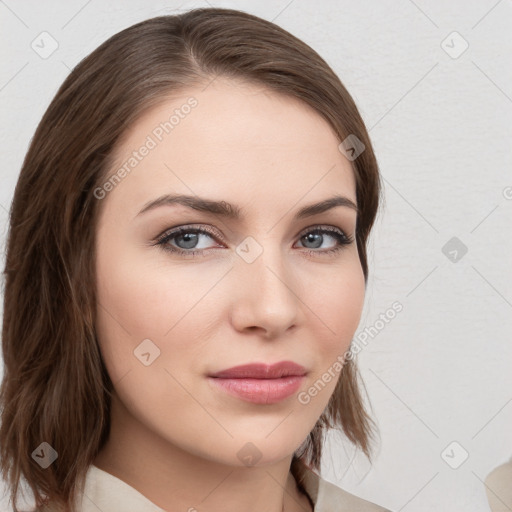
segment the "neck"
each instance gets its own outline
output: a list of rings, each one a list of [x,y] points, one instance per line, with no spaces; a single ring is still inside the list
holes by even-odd
[[[153,432],[149,433],[147,427],[134,420],[124,421],[120,414],[112,414],[111,432],[108,441],[93,462],[99,468],[119,478],[141,493],[157,506],[163,509],[209,512],[259,512],[263,510],[271,512],[309,512],[313,510],[308,496],[301,491],[290,469],[292,456],[264,466],[235,466],[197,456],[190,451],[178,447],[161,438]],[[118,402],[114,400],[112,409],[121,407]]]

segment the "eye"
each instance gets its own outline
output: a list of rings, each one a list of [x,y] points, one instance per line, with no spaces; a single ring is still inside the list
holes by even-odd
[[[300,241],[304,240],[303,244],[312,244],[315,249],[322,245],[326,239],[330,239],[334,240],[334,245],[322,251],[313,250],[306,246],[307,253],[312,254],[331,255],[339,251],[353,242],[353,238],[347,235],[340,229],[332,227],[319,227],[308,231],[300,237]]]
[[[202,239],[208,238],[215,239],[221,238],[207,227],[195,228],[191,226],[182,226],[166,232],[162,235],[158,237],[154,244],[159,246],[164,250],[172,253],[176,253],[188,257],[193,257],[200,254],[205,255],[212,247],[197,247]],[[339,251],[353,242],[353,237],[347,235],[340,229],[330,226],[319,226],[304,232],[300,235],[299,240],[306,253],[314,255],[331,255]],[[335,241],[328,247],[323,250],[318,250],[328,240]]]
[[[183,226],[166,233],[157,239],[157,245],[161,246],[163,250],[188,256],[194,256],[208,249],[204,247],[196,247],[201,238],[208,238],[215,239],[216,235],[211,231],[204,227],[200,229],[187,226]],[[178,245],[178,247],[171,245],[171,241]]]

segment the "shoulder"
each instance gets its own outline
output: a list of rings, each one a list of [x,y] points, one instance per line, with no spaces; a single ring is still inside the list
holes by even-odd
[[[319,478],[319,492],[317,505],[314,512],[321,512],[335,510],[350,510],[350,512],[391,512],[390,510],[381,506],[361,498],[344,490],[336,485],[320,477]]]
[[[511,460],[499,466],[492,470],[486,478],[486,481],[494,483],[498,483],[503,480],[508,482],[512,475],[512,458]]]
[[[314,505],[314,512],[328,512],[339,511],[362,512],[391,512],[390,510],[371,502],[356,496],[346,491],[325,479],[301,460],[296,458],[293,467],[294,475],[301,484],[311,499]]]
[[[74,509],[77,512],[97,512],[101,511],[108,512],[112,511],[133,512],[165,512],[140,492],[121,479],[96,466],[92,463],[87,470],[83,491],[77,494]],[[58,507],[53,503],[48,503],[43,506],[31,512],[68,512],[69,506],[65,511]]]
[[[512,507],[512,488],[510,484],[512,480],[512,458],[510,461],[497,467],[489,473],[485,480],[485,485],[487,497],[491,510],[497,511]]]

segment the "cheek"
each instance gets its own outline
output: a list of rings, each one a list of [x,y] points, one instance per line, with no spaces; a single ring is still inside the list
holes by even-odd
[[[351,257],[343,262],[339,267],[331,268],[322,279],[318,279],[315,285],[311,284],[308,288],[314,291],[307,295],[308,299],[307,303],[313,316],[317,316],[320,322],[324,327],[326,350],[341,350],[349,345],[359,323],[364,303],[365,293],[365,283],[364,276],[358,257]]]
[[[212,287],[213,282],[197,279],[197,271],[192,268],[171,269],[170,265],[164,266],[160,260],[156,263],[148,262],[149,258],[125,244],[120,251],[123,242],[106,236],[99,243],[97,262],[97,307],[96,328],[105,366],[122,403],[137,418],[152,417],[149,411],[153,411],[160,425],[170,425],[175,419],[175,410],[188,411],[196,402],[191,403],[190,396],[178,383],[183,383],[187,389],[191,386],[187,380],[189,371],[197,360],[201,345],[194,342],[189,334],[201,325],[197,318],[201,306],[194,308],[199,299]]]
[[[358,258],[345,260],[336,271],[330,270],[323,280],[318,281],[313,294],[308,294],[309,299],[308,306],[311,310],[310,325],[316,325],[311,333],[311,339],[315,341],[312,346],[314,350],[315,370],[309,377],[307,384],[297,397],[297,402],[308,411],[307,417],[311,420],[308,428],[312,429],[318,418],[323,412],[336,387],[343,370],[344,357],[349,348],[360,320],[365,294],[365,286],[364,275]]]
[[[347,258],[335,271],[331,268],[326,276],[322,279],[317,281],[317,285],[313,287],[314,293],[308,295],[308,306],[311,310],[310,315],[310,324],[316,326],[311,334],[311,338],[314,342],[316,364],[316,370],[312,380],[323,379],[326,393],[321,392],[323,396],[330,394],[334,389],[342,370],[340,363],[348,350],[360,321],[365,295],[365,282],[363,272],[356,252],[355,257]]]
[[[97,257],[97,312],[96,327],[105,360],[112,379],[120,378],[129,370],[141,366],[134,353],[145,339],[151,340],[160,352],[152,367],[172,367],[174,361],[193,360],[201,349],[201,343],[191,343],[191,338],[199,335],[203,321],[199,321],[203,305],[200,301],[220,278],[224,270],[220,269],[203,272],[205,279],[198,279],[198,272],[194,265],[172,266],[166,263],[165,257],[149,258],[147,249],[141,249],[115,238],[115,233],[99,238]]]
[[[337,293],[337,307],[335,301],[330,309],[333,320],[334,330],[339,333],[341,339],[349,343],[355,332],[359,323],[364,303],[365,293],[365,283],[362,269],[358,263],[349,273],[344,274],[339,283],[339,290]]]

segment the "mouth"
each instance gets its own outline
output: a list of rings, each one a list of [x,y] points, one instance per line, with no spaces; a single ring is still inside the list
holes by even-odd
[[[208,376],[216,378],[240,378],[263,379],[273,379],[291,376],[303,376],[307,373],[304,367],[292,361],[282,361],[277,363],[269,365],[264,363],[253,363],[241,365],[219,371]]]
[[[217,372],[208,376],[211,383],[215,388],[245,401],[257,404],[272,404],[277,403],[291,396],[301,387],[306,375],[306,369],[302,366],[290,361],[284,361],[273,365],[261,363],[241,365]]]

